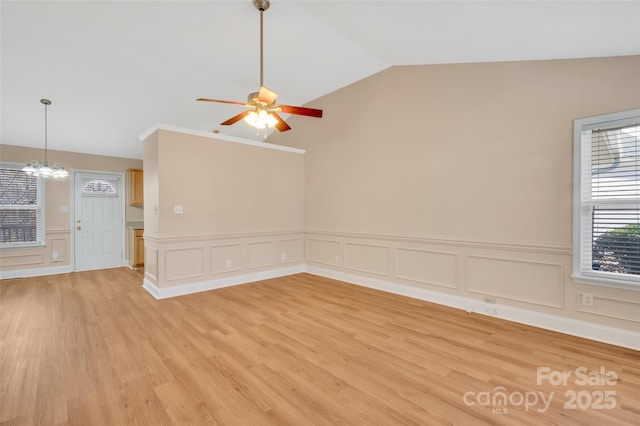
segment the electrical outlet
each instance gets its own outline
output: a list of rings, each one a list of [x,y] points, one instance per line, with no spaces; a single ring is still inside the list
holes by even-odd
[[[281,254],[281,261],[285,261],[286,259],[286,254],[287,253],[283,252]]]
[[[59,253],[57,251],[53,251],[51,257],[53,262],[57,262],[59,259]]]
[[[492,296],[483,296],[483,302],[486,303],[491,304],[495,304],[496,302],[496,298]]]
[[[231,259],[227,259],[226,262],[226,268],[231,268],[232,266],[232,261]]]
[[[582,305],[585,306],[593,307],[594,304],[593,295],[592,293],[582,293]]]
[[[335,256],[334,260],[337,265],[339,262],[339,256]]]

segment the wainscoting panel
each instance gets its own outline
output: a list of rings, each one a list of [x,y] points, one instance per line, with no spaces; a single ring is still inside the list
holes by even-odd
[[[594,295],[594,307],[583,306],[578,300],[577,306],[579,306],[578,311],[631,321],[638,323],[640,323],[640,295],[634,300],[623,300],[615,298],[596,295]]]
[[[308,231],[306,235],[306,265],[324,267],[347,273],[358,273],[362,275],[374,275],[398,283],[481,300],[486,296],[495,297],[498,303],[510,303],[514,306],[525,308],[534,307],[548,313],[553,313],[565,308],[565,299],[575,288],[567,289],[568,282],[575,285],[570,279],[571,257],[571,248],[557,245],[525,244],[510,242],[472,241],[433,239],[406,236],[376,235],[318,231]]]
[[[173,281],[204,276],[204,250],[201,246],[194,248],[187,248],[166,250],[165,255],[165,275],[166,281]]]
[[[323,240],[321,239],[308,238],[306,241],[306,257],[308,261],[333,266],[339,265],[340,261],[340,243],[336,241]]]
[[[50,248],[51,246],[51,258],[53,262],[53,253],[57,253],[57,258],[56,262],[66,262],[67,258],[67,238],[52,238]]]
[[[476,293],[541,305],[559,308],[563,306],[563,265],[546,263],[474,256],[468,256],[466,260],[466,291]]]
[[[390,249],[387,247],[375,245],[348,243],[344,243],[344,268],[351,270],[386,276],[389,276],[389,257]]]
[[[257,242],[248,244],[248,268],[257,268],[271,266],[275,264],[275,244],[271,241],[266,242]]]
[[[162,289],[163,294],[180,294],[197,288],[210,289],[211,282],[234,282],[235,277],[245,277],[260,274],[254,276],[267,276],[275,270],[281,270],[284,265],[288,268],[295,268],[303,263],[303,248],[304,234],[299,231],[248,233],[244,234],[206,235],[158,238],[157,236],[145,234],[145,278],[149,285]],[[186,286],[191,287],[173,291],[168,288]],[[286,260],[281,261],[281,253],[285,253]]]
[[[281,263],[299,263],[303,261],[303,239],[289,239],[279,241],[278,246],[278,255]]]
[[[395,252],[395,275],[397,278],[449,288],[459,288],[459,256],[456,254],[405,248],[397,248]]]
[[[209,274],[217,274],[231,272],[241,270],[246,266],[246,251],[243,245],[239,244],[234,244],[230,245],[210,246],[210,251]]]
[[[156,284],[158,280],[158,251],[154,248],[149,247],[145,247],[144,260],[145,261],[144,268],[144,272],[146,277],[150,279]]]
[[[5,255],[0,258],[0,266],[4,268],[7,267],[23,266],[28,265],[40,265],[44,263],[44,258],[43,254],[39,253],[30,253],[32,254],[24,253],[14,255]]]
[[[9,277],[35,276],[43,274],[35,270],[40,269],[50,271],[54,271],[60,268],[64,265],[69,265],[70,230],[66,229],[47,229],[45,233],[46,245],[38,247],[30,247],[0,250],[0,266],[3,270],[1,276],[2,278]],[[53,259],[53,252],[57,252],[57,260]],[[33,268],[33,273],[28,272]]]

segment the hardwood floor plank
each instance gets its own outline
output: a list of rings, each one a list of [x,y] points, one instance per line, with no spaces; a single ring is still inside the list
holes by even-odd
[[[212,415],[203,416],[204,413],[198,409],[198,404],[189,397],[187,391],[175,382],[168,382],[154,387],[154,390],[160,401],[164,409],[167,413],[171,420],[172,424],[177,425],[197,425],[201,424],[220,425],[214,421],[207,422],[207,419],[213,420]]]
[[[13,425],[338,425],[640,425],[640,352],[462,311],[307,274],[301,274],[158,301],[141,288],[142,272],[123,268],[0,281],[0,426]],[[576,369],[582,369],[596,380],[606,379],[601,369],[618,375],[614,384],[576,384]],[[538,384],[539,367],[554,374],[568,373],[567,383],[552,383],[547,376]],[[616,408],[592,407],[592,403],[608,391]],[[496,399],[502,389],[505,399]]]

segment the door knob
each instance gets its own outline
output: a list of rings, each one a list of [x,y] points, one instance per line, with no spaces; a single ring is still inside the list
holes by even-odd
[[[81,226],[77,226],[76,228],[77,230],[81,230]]]

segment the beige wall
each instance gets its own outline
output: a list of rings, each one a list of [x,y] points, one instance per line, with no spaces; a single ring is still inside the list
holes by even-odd
[[[302,264],[304,213],[304,158],[302,154],[254,146],[203,136],[158,129],[144,141],[145,181],[145,277],[158,287],[168,287],[283,267]],[[183,214],[174,214],[174,206],[182,206]]]
[[[144,218],[145,222],[145,233],[148,235],[159,235],[159,217],[157,207],[159,204],[159,175],[158,177],[159,164],[158,151],[159,153],[158,134],[159,133],[155,132],[145,140],[143,147],[143,158],[145,158],[144,179],[144,202],[147,207],[147,213]]]
[[[303,155],[216,139],[164,130],[160,131],[145,140],[145,167],[153,169],[151,158],[154,154],[157,159],[158,234],[162,236],[186,236],[217,235],[303,229],[304,169]],[[147,199],[148,192],[153,196],[152,191],[145,191],[146,221],[151,221],[155,204],[153,199]],[[147,173],[145,177],[145,185],[156,185],[155,178]],[[176,205],[182,205],[185,213],[178,215],[173,213]]]
[[[470,298],[496,297],[497,303],[632,330],[640,330],[640,292],[579,285],[571,280],[573,119],[640,107],[640,56],[595,59],[393,67],[314,101],[310,106],[324,109],[324,119],[293,117],[288,120],[294,131],[271,135],[269,142],[305,148],[305,205],[306,263],[333,270]],[[584,307],[578,302],[583,291],[595,294],[595,307]]]
[[[19,249],[6,249],[0,250],[0,265],[3,270],[17,270],[63,266],[71,264],[71,219],[72,211],[70,178],[64,179],[47,179],[45,186],[45,233],[46,247]],[[142,160],[84,154],[49,150],[48,155],[50,159],[63,164],[67,170],[81,170],[119,172],[123,173],[129,168],[142,168]],[[0,161],[7,162],[26,163],[31,160],[44,158],[44,151],[40,149],[28,148],[10,145],[0,145]],[[125,221],[140,221],[144,218],[142,208],[126,206]],[[53,262],[51,253],[56,250],[60,256],[58,262]],[[69,206],[69,212],[60,212],[62,206]],[[128,184],[124,187],[128,192]]]

